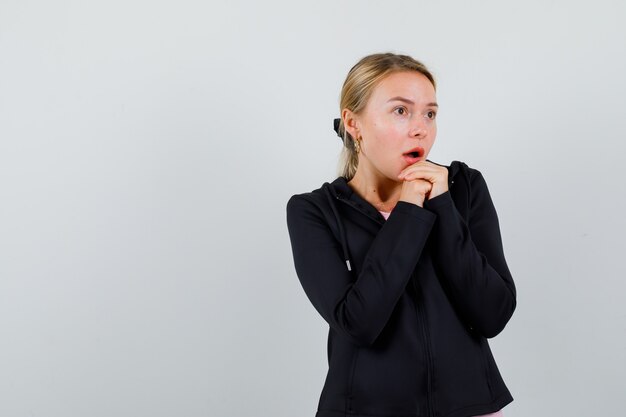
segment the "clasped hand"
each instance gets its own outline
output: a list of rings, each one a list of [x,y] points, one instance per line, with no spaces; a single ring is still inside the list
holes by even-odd
[[[400,200],[406,201],[423,206],[423,202],[434,198],[448,191],[448,171],[447,167],[438,165],[428,161],[422,160],[411,165],[402,170],[398,177],[399,180],[403,181],[403,185]]]

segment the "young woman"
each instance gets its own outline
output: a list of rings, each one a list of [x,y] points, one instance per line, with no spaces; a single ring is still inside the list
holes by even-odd
[[[386,53],[365,56],[350,70],[343,85],[340,102],[341,118],[334,126],[344,143],[342,169],[338,178],[310,192],[293,195],[287,203],[287,221],[296,273],[310,302],[329,325],[328,344],[328,371],[315,417],[410,417],[502,416],[501,409],[514,400],[500,374],[487,340],[501,333],[516,308],[516,289],[504,256],[497,214],[481,172],[457,160],[446,166],[426,159],[435,141],[437,107],[434,78],[423,64],[408,56]]]

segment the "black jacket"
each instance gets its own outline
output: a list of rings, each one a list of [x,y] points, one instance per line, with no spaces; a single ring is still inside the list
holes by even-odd
[[[329,368],[315,417],[373,417],[463,417],[495,412],[514,400],[499,372],[487,340],[502,331],[516,308],[516,288],[504,257],[497,214],[482,173],[459,161],[453,161],[448,168],[449,191],[424,202],[424,207],[400,200],[387,220],[368,202],[352,191],[343,176],[311,192],[293,195],[287,203],[287,221],[296,272],[309,300],[329,325],[327,350]]]

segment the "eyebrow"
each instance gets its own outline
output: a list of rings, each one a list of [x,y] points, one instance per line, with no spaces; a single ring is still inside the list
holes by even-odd
[[[387,102],[396,101],[401,101],[410,104],[415,104],[414,102],[406,98],[400,96],[396,96],[388,100]],[[437,103],[435,102],[430,102],[432,103],[427,103],[426,106],[430,106],[439,107]]]

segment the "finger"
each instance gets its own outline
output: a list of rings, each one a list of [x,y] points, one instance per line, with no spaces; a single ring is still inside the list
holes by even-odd
[[[423,166],[423,161],[419,161],[415,163],[406,167],[400,172],[399,176],[404,174],[410,170],[420,166]]]
[[[443,168],[443,170],[439,167],[432,164],[428,165],[423,164],[419,165],[419,161],[418,163],[412,165],[408,167],[401,171],[400,175],[406,176],[408,173],[415,172],[419,172],[426,176],[438,176],[447,173],[447,168]]]
[[[416,165],[420,163],[419,162],[406,168],[402,170],[398,176],[399,178],[404,177],[409,174],[411,173],[418,172],[423,172],[425,176],[428,171],[428,167],[426,167],[423,165]]]
[[[421,178],[432,182],[435,181],[440,180],[441,174],[439,171],[426,168],[422,167],[422,168],[416,167],[412,169],[408,169],[401,173],[398,177],[400,179],[405,179],[403,180]]]
[[[419,161],[403,169],[398,176],[399,177],[405,175],[409,172],[418,170],[422,170],[425,172],[437,172],[440,168],[439,166],[427,161]]]

